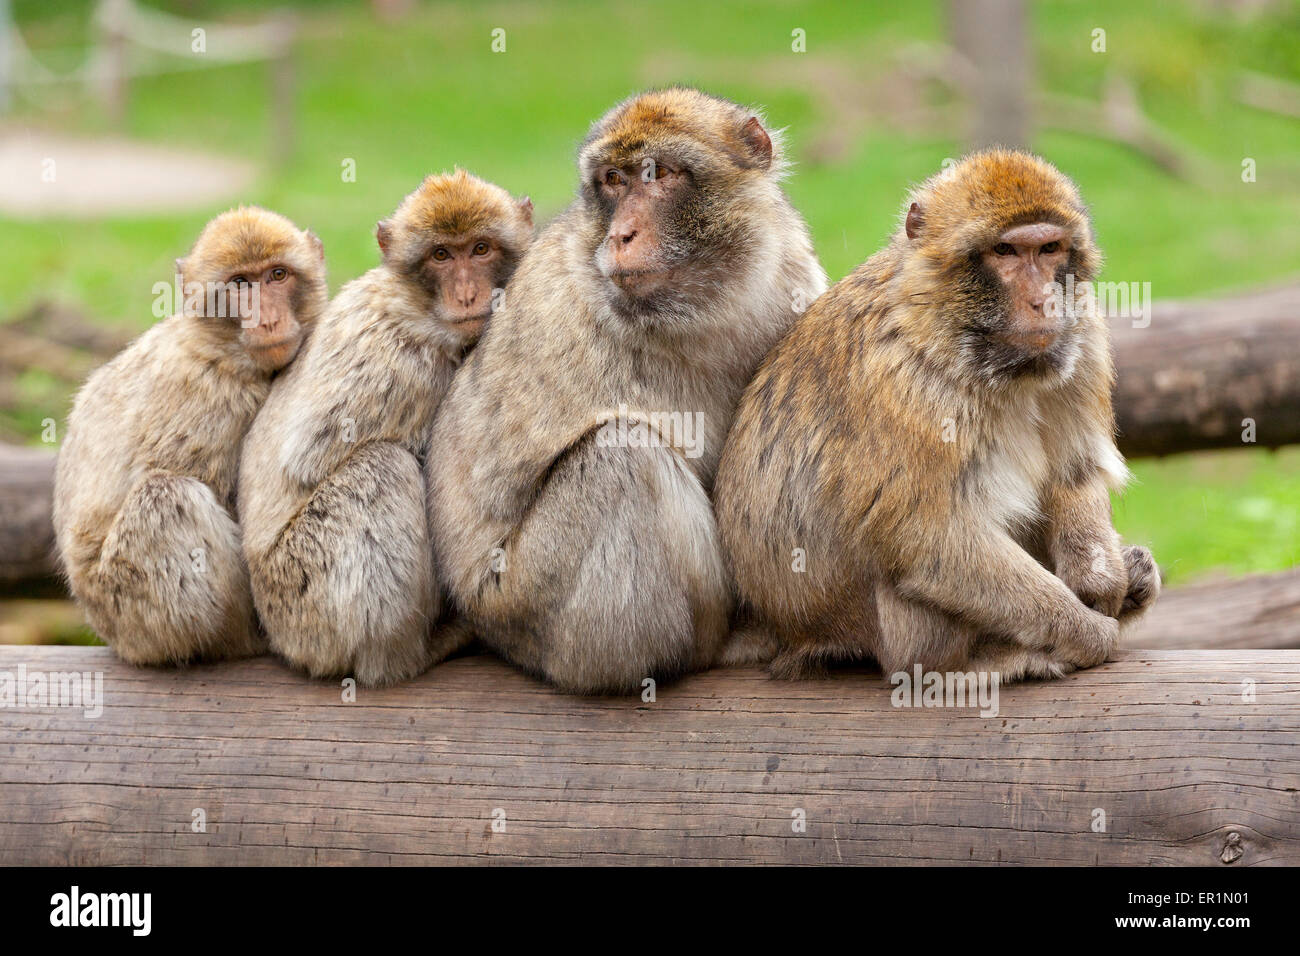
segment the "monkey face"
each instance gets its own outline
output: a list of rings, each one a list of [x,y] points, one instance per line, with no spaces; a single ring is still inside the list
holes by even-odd
[[[289,364],[296,355],[303,339],[305,328],[298,318],[301,290],[298,277],[288,266],[273,264],[254,274],[240,272],[230,278],[229,285],[239,290],[238,309],[241,341],[256,365],[266,373],[275,372]]]
[[[285,217],[257,207],[240,207],[215,217],[205,228],[189,254],[175,263],[184,287],[183,314],[196,318],[203,340],[249,361],[260,373],[269,376],[294,360],[307,329],[312,328],[328,301],[323,245],[311,231],[299,229]]]
[[[377,224],[376,236],[386,267],[428,298],[427,309],[437,323],[470,344],[477,339],[498,303],[498,291],[504,288],[532,240],[532,203],[527,197],[517,200],[504,190],[459,169],[453,173],[430,176],[400,204],[391,217]]]
[[[467,336],[477,338],[493,309],[495,290],[505,283],[506,257],[500,242],[484,234],[461,241],[438,242],[430,250],[420,267],[420,279],[425,288],[437,298],[439,320]]]
[[[1067,376],[1079,352],[1078,329],[1072,304],[1063,300],[1063,291],[1074,284],[1067,281],[1077,263],[1073,254],[1075,240],[1068,228],[1052,222],[1036,222],[1007,228],[970,256],[967,295],[972,306],[967,313],[973,317],[964,330],[967,354],[973,356],[983,374],[1000,379],[1029,376]]]
[[[677,227],[680,211],[694,189],[689,174],[684,169],[646,157],[638,171],[606,164],[597,169],[596,192],[607,224],[606,233],[596,252],[596,264],[602,275],[627,296],[637,300],[654,295],[674,280],[674,271],[691,256],[689,245],[680,240]]]
[[[675,88],[640,95],[618,105],[596,123],[579,153],[581,191],[594,270],[605,285],[609,304],[625,316],[657,321],[694,316],[723,290],[729,289],[760,245],[780,168],[772,139],[758,117],[740,106],[689,89]]]

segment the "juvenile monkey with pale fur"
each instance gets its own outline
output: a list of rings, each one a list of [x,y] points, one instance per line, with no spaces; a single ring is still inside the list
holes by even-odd
[[[448,616],[431,565],[421,466],[428,451],[431,423],[456,370],[489,319],[495,302],[532,238],[532,204],[459,169],[452,174],[428,177],[376,230],[383,263],[339,291],[295,365],[281,378],[249,433],[240,472],[239,505],[254,600],[272,650],[314,676],[352,675],[364,685],[381,685],[412,677],[470,640],[469,631]]]
[[[752,111],[694,90],[675,88],[632,97],[600,118],[579,150],[580,196],[538,239],[513,280],[505,306],[457,377],[437,419],[428,467],[431,525],[437,572],[484,642],[517,665],[571,692],[627,692],[717,660],[728,632],[730,594],[708,493],[738,397],[764,355],[793,321],[798,303],[811,301],[826,285],[804,223],[779,186],[784,167],[779,144]],[[662,434],[633,448],[603,439],[621,417],[636,430],[677,413],[698,416],[699,443],[684,451],[679,436]]]
[[[188,256],[176,262],[186,303],[90,376],[76,398],[57,463],[53,515],[59,549],[71,590],[95,631],[124,659],[139,664],[183,663],[192,659],[245,656],[265,650],[256,625],[234,509],[240,443],[271,388],[273,375],[294,359],[303,338],[326,306],[328,296],[321,241],[281,216],[254,206],[222,213],[206,226]]]
[[[1145,547],[1122,548],[1111,522],[1109,490],[1124,483],[1128,473],[1114,442],[1113,367],[1105,319],[1058,294],[1072,274],[1077,288],[1094,279],[1101,264],[1089,218],[1076,187],[1050,164],[1022,152],[996,150],[973,155],[922,184],[909,198],[901,227],[888,245],[819,299],[771,354],[746,392],[721,463],[715,492],[719,524],[749,634],[776,641],[773,675],[790,678],[816,672],[829,659],[875,657],[886,674],[909,669],[998,671],[1003,680],[1052,676],[1103,662],[1115,647],[1120,633],[1152,604],[1159,593],[1159,572]]]

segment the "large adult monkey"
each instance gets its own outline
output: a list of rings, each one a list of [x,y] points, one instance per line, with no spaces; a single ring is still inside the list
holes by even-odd
[[[804,223],[778,186],[784,168],[779,145],[754,112],[694,90],[676,88],[634,96],[597,121],[579,152],[580,196],[537,240],[507,290],[505,305],[455,381],[438,418],[428,461],[431,530],[438,574],[485,642],[511,661],[572,692],[625,692],[715,660],[727,634],[730,595],[708,494],[740,392],[762,358],[803,307],[826,287]]]
[[[978,153],[931,178],[911,195],[893,241],[815,303],[764,364],[744,397],[720,467],[716,489],[719,525],[746,615],[781,644],[773,674],[800,677],[830,658],[875,657],[886,673],[913,668],[999,671],[1003,680],[1051,676],[1104,661],[1117,642],[1120,623],[1135,620],[1159,593],[1159,574],[1146,548],[1122,548],[1111,524],[1108,491],[1128,475],[1115,443],[1110,394],[1114,376],[1105,321],[1063,294],[1094,279],[1100,263],[1086,209],[1074,185],[1050,164],[1020,151]]]
[[[431,567],[421,466],[435,413],[464,356],[478,338],[508,280],[532,239],[532,204],[459,169],[425,179],[376,230],[383,263],[340,289],[294,367],[279,381],[248,435],[240,473],[240,514],[254,600],[273,652],[315,676],[353,675],[363,685],[381,685],[412,677],[467,642],[470,635],[460,623],[443,619],[443,600]]]
[[[303,339],[324,308],[328,297],[321,241],[281,216],[253,206],[222,213],[205,227],[187,258],[176,261],[185,302],[173,315],[153,327],[90,377],[75,401],[57,463],[53,523],[71,590],[95,630],[122,658],[140,665],[248,655],[265,649],[257,629],[233,506],[241,441],[270,390],[273,375],[293,360]]]

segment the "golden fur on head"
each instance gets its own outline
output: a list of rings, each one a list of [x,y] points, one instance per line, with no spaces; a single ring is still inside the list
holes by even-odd
[[[1086,248],[1087,253],[1077,265],[1080,278],[1094,277],[1100,266],[1100,255],[1096,252],[1089,214],[1076,186],[1052,164],[1025,151],[996,148],[977,152],[931,176],[911,193],[903,207],[899,235],[913,202],[919,207],[921,218],[919,254],[936,265],[947,266],[975,251],[990,247],[1001,233],[1014,226],[1034,222],[1051,222],[1072,230],[1074,248]]]
[[[241,206],[219,215],[210,221],[200,234],[188,256],[177,261],[177,267],[185,282],[224,282],[238,272],[258,273],[275,264],[283,265],[300,274],[308,274],[320,269],[323,254],[320,240],[309,230],[301,230],[284,216],[257,206]]]
[[[759,112],[691,88],[675,87],[642,93],[621,102],[595,123],[580,150],[579,163],[583,183],[589,183],[598,164],[611,164],[622,168],[639,166],[645,156],[673,157],[696,173],[756,173],[778,177],[785,169],[779,135],[768,129]],[[755,136],[753,119],[769,143]]]
[[[502,188],[457,167],[453,172],[428,176],[419,187],[405,198],[390,217],[378,224],[378,237],[386,259],[408,266],[423,257],[434,244],[463,242],[472,237],[489,236],[521,254],[532,240],[532,203],[526,198],[517,200]]]

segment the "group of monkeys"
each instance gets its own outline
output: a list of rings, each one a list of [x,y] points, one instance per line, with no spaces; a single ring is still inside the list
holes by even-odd
[[[462,171],[427,178],[376,231],[383,262],[329,299],[321,241],[276,213],[244,206],[212,219],[177,269],[185,281],[257,289],[256,315],[217,316],[189,306],[156,325],[91,377],[77,396],[58,460],[54,520],[69,584],[94,629],[128,662],[162,664],[272,652],[309,673],[380,685],[411,678],[475,641],[569,693],[619,693],[712,664],[766,663],[775,677],[809,676],[833,661],[872,658],[885,670],[984,670],[1008,679],[1050,677],[1102,662],[1160,591],[1159,572],[1148,549],[1120,546],[1108,495],[1128,474],[1114,443],[1111,347],[1103,318],[1048,302],[1052,282],[1093,280],[1101,262],[1077,188],[1049,163],[1022,151],[986,150],[949,166],[913,190],[890,244],[829,290],[804,221],[779,185],[787,167],[778,137],[752,110],[689,88],[668,88],[631,97],[596,122],[579,150],[579,195],[534,241],[531,203]],[[697,416],[701,450],[688,456],[666,433],[628,447],[597,439],[615,416],[653,425],[667,409]]]

